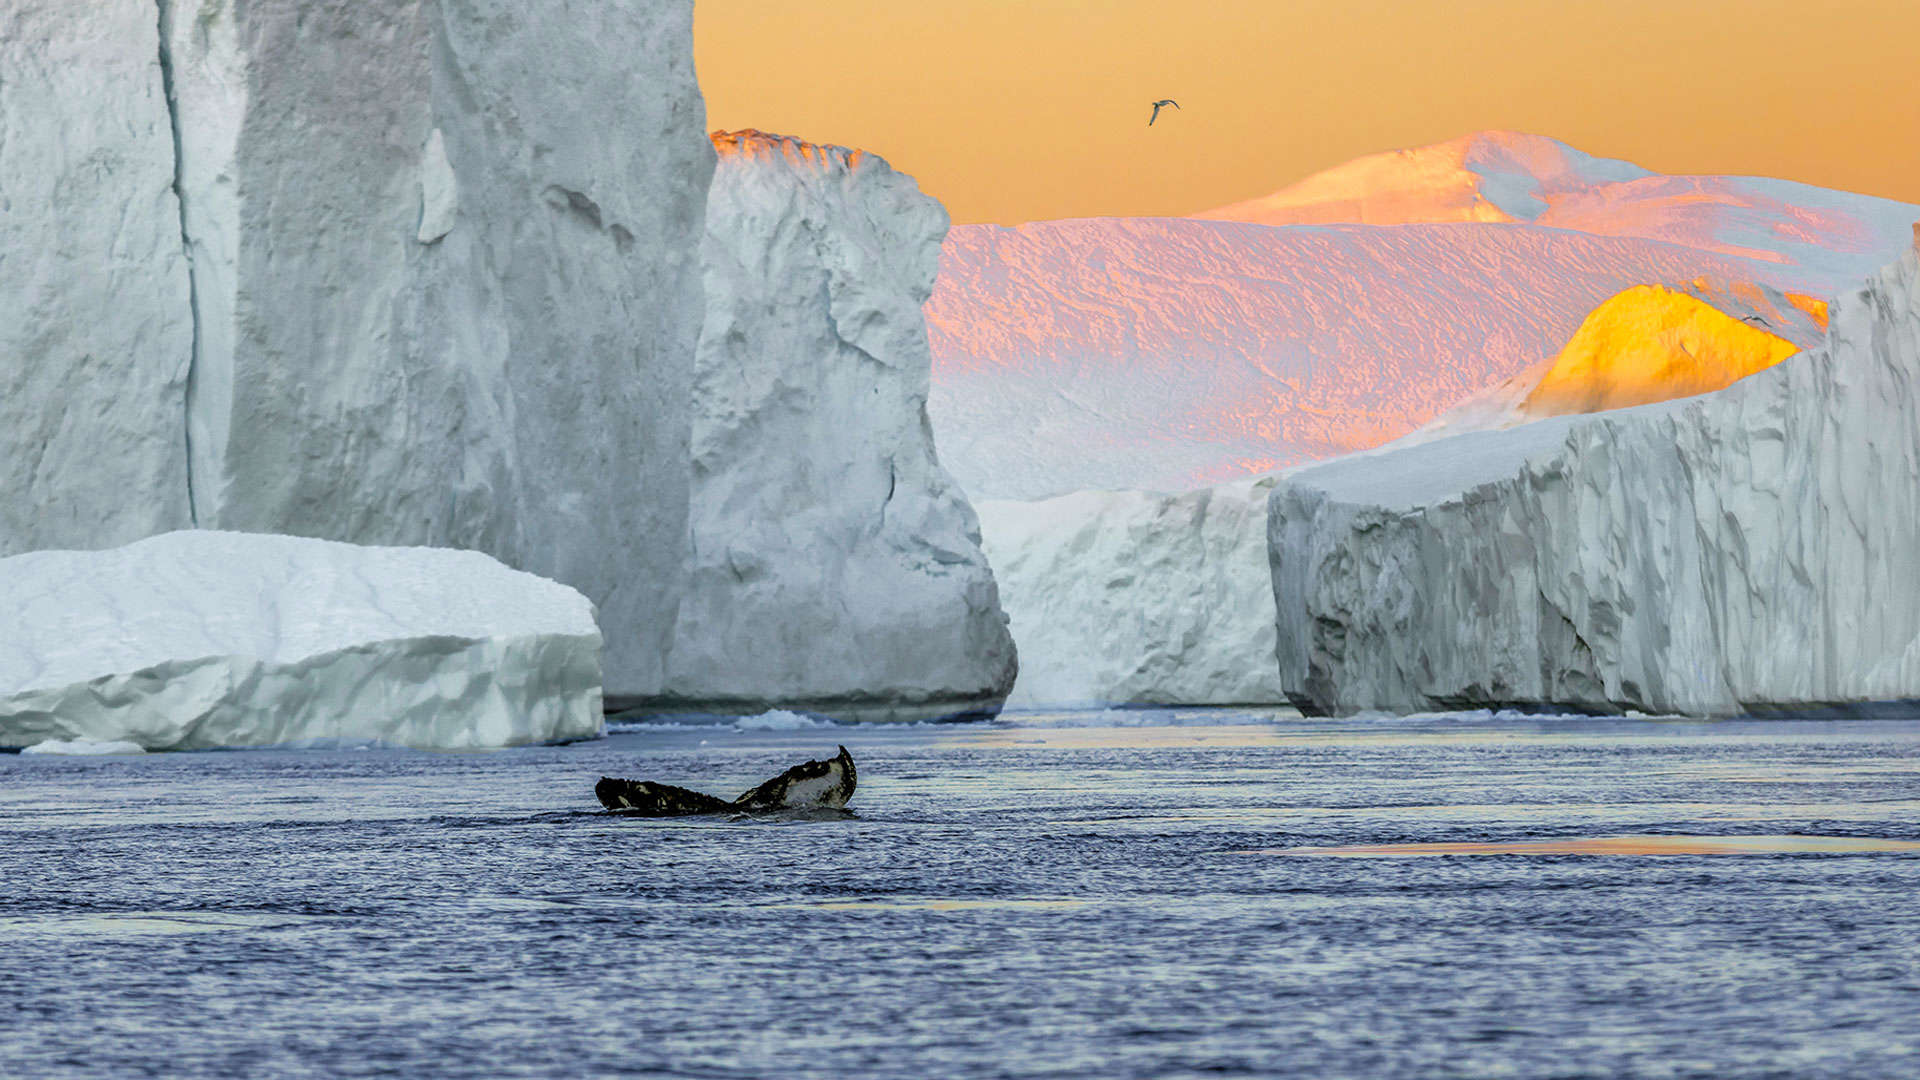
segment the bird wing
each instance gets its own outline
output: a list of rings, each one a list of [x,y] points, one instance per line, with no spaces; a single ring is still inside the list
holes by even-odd
[[[1161,107],[1160,103],[1156,102],[1153,106],[1153,111],[1149,121],[1149,126],[1152,126],[1157,117]]]

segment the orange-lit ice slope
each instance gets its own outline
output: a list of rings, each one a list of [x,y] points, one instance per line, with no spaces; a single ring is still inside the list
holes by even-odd
[[[1907,248],[1920,207],[1769,179],[1657,176],[1629,163],[1591,157],[1551,139],[1497,132],[1360,160],[1308,179],[1273,196],[1190,219],[1086,219],[952,229],[928,315],[934,361],[930,408],[943,460],[973,498],[1034,498],[1085,488],[1180,490],[1375,446],[1409,433],[1466,398],[1528,373],[1563,347],[1597,305],[1634,285],[1702,283],[1693,291],[1736,320],[1758,314],[1774,327],[1816,318],[1824,299]],[[1344,220],[1373,224],[1298,224]]]
[[[1093,219],[952,229],[943,251],[941,274],[927,309],[934,361],[930,410],[943,461],[973,498],[1036,498],[1086,488],[1185,489],[1378,445],[1409,433],[1462,399],[1521,373],[1564,346],[1595,306],[1632,285],[1708,278],[1807,290],[1804,279],[1773,266],[1635,238],[1598,237],[1525,225],[1448,225],[1291,227],[1179,219]]]
[[[1520,403],[1521,412],[1537,417],[1618,409],[1714,391],[1775,364],[1799,350],[1792,342],[1728,315],[1687,294],[1656,286],[1637,286],[1611,298],[1590,314],[1541,380]]]
[[[1863,277],[1905,251],[1910,227],[1920,210],[1912,204],[1763,177],[1658,175],[1629,162],[1594,157],[1545,136],[1490,130],[1429,146],[1367,156],[1304,179],[1273,194],[1194,215],[1202,219],[1239,220],[1276,225],[1350,222],[1381,225],[1432,222],[1518,222],[1612,236],[1632,236],[1666,241],[1852,279]]]

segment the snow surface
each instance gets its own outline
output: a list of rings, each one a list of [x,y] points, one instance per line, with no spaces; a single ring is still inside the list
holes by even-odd
[[[1239,481],[1176,495],[1131,491],[1086,491],[1039,501],[986,501],[979,505],[983,531],[1020,651],[1020,672],[1008,706],[1050,708],[1129,704],[1258,704],[1284,701],[1274,657],[1274,618],[1266,556],[1266,501],[1271,479]]]
[[[944,463],[974,499],[1035,499],[1082,489],[1186,490],[1379,445],[1424,425],[1457,401],[1524,370],[1560,349],[1594,307],[1625,288],[1645,283],[1748,282],[1820,296],[1832,290],[1800,271],[1647,240],[1599,237],[1524,225],[1449,225],[1288,227],[1176,219],[1099,219],[953,228],[927,314],[935,363],[930,408]]]
[[[183,405],[193,334],[179,207],[173,191],[173,145],[152,0],[10,0],[0,8],[0,291],[0,556],[48,546],[114,545],[189,523]]]
[[[1646,238],[1785,265],[1834,278],[1840,288],[1898,256],[1905,249],[1907,228],[1920,214],[1919,205],[1770,178],[1660,175],[1627,162],[1594,157],[1551,138],[1508,131],[1485,131],[1429,146],[1368,156],[1312,176],[1271,195],[1193,215],[1205,219],[1249,221],[1273,225],[1349,222],[1382,225],[1449,221],[1520,222],[1609,236]]]
[[[578,587],[598,603],[607,629],[607,679],[617,692],[658,690],[685,557],[689,386],[701,313],[698,248],[713,157],[692,65],[691,0],[586,6],[540,20],[504,0],[236,4],[223,0],[18,0],[0,14],[0,138],[1,364],[5,364],[5,453],[0,453],[0,554],[53,545],[95,548],[186,525],[379,543],[472,547]]]
[[[1270,498],[1269,537],[1283,685],[1301,707],[1326,712],[1513,706],[1708,714],[1829,708],[1854,710],[1920,698],[1920,608],[1911,585],[1920,575],[1920,269],[1911,253],[1835,303],[1828,342],[1712,394],[1622,411],[1552,420],[1331,462],[1282,477]]]
[[[937,460],[925,408],[930,363],[922,307],[932,289],[948,215],[911,180],[874,155],[747,131],[714,136],[721,158],[709,199],[704,259],[707,305],[693,391],[690,575],[678,616],[667,693],[649,704],[669,710],[762,709],[785,703],[837,718],[902,719],[997,710],[1015,676],[1015,654],[971,507]]]
[[[476,748],[591,737],[601,732],[600,640],[591,603],[569,587],[508,568],[479,552],[421,548],[368,547],[295,537],[181,530],[106,551],[41,551],[0,559],[0,607],[13,616],[0,634],[0,746],[30,746],[50,740],[127,741],[149,750],[278,745],[323,740],[362,740],[425,748]]]
[[[1533,221],[1561,196],[1656,175],[1649,170],[1622,160],[1595,157],[1551,138],[1508,131],[1484,131],[1438,144],[1365,156],[1308,177],[1272,194],[1192,215],[1197,218],[1246,221],[1276,225],[1346,223],[1389,225],[1413,223]]]

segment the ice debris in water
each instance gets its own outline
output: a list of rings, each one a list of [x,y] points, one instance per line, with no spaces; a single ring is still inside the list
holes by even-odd
[[[783,709],[772,709],[758,715],[738,718],[733,724],[734,729],[742,731],[771,731],[812,729],[834,726],[833,721]]]
[[[101,741],[82,739],[65,740],[59,739],[48,739],[21,749],[22,754],[69,756],[96,756],[145,754],[144,748],[133,742],[113,740]]]

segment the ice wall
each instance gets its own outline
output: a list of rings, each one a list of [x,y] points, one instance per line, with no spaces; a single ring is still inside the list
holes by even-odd
[[[1266,507],[1271,478],[1236,482],[1179,494],[1126,491],[1085,491],[1039,501],[983,501],[979,506],[983,535],[1020,652],[1020,673],[1008,704],[1026,708],[1134,704],[1265,704],[1285,702],[1275,661],[1274,613],[1266,550]]]
[[[0,6],[0,557],[41,547],[114,545],[189,523],[183,400],[194,337],[179,207],[175,194],[173,143],[152,0],[9,0]]]
[[[1284,478],[1270,497],[1269,532],[1282,685],[1301,707],[1324,712],[1499,705],[1721,714],[1755,710],[1855,709],[1920,697],[1920,607],[1911,584],[1920,577],[1920,287],[1912,254],[1835,301],[1827,342],[1713,394],[1618,412],[1556,419],[1331,462]]]
[[[647,704],[759,711],[777,703],[847,717],[896,718],[996,711],[1014,679],[1015,656],[971,507],[937,460],[926,412],[930,359],[921,307],[931,292],[948,219],[943,207],[874,155],[748,131],[714,136],[722,154],[709,198],[704,252],[706,309],[693,392],[691,568],[674,641],[668,692]]]
[[[375,742],[423,748],[464,749],[593,737],[602,731],[598,635],[591,605],[580,593],[469,551],[369,547],[283,536],[187,529],[106,551],[38,551],[0,560],[0,607],[10,614],[0,633],[0,747],[28,747],[47,741],[130,742],[152,751],[310,743]]]
[[[10,414],[0,550],[108,544],[176,525],[290,533],[361,542],[471,547],[579,588],[598,603],[607,637],[607,682],[617,693],[659,690],[684,554],[689,385],[701,311],[697,251],[713,157],[691,61],[691,0],[581,5],[537,18],[508,0],[299,0],[25,3],[5,6],[5,293],[30,316],[4,340]]]

